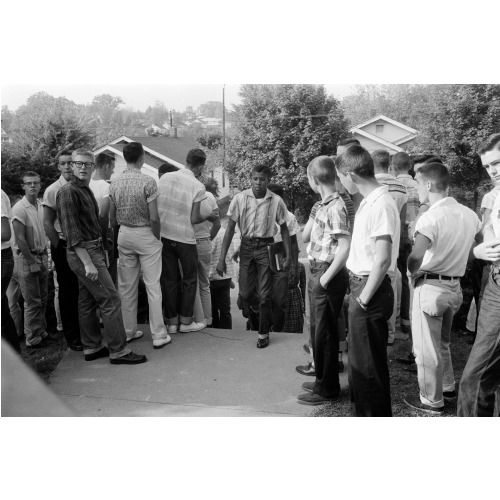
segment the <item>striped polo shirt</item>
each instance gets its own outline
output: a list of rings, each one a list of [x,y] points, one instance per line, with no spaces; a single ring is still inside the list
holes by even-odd
[[[406,187],[402,182],[390,174],[386,173],[379,173],[374,175],[379,183],[379,184],[388,186],[390,194],[396,203],[397,209],[400,214],[404,204],[408,202],[408,195]]]
[[[402,183],[406,188],[408,196],[407,208],[406,217],[406,224],[414,222],[419,211],[420,205],[419,197],[418,192],[418,183],[408,174],[399,174],[396,179]]]

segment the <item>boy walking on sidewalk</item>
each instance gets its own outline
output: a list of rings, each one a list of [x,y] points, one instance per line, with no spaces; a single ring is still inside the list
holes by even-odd
[[[364,197],[356,214],[356,221],[353,229],[350,253],[346,265],[350,273],[349,336],[349,382],[351,390],[351,416],[392,416],[389,373],[387,359],[388,320],[392,314],[394,300],[393,291],[388,273],[395,271],[399,249],[400,223],[398,210],[387,186],[380,186],[374,175],[374,164],[369,152],[360,146],[354,144],[336,159],[337,172],[342,183],[349,193],[358,192]]]
[[[407,405],[414,409],[432,414],[442,414],[444,407],[444,399],[456,397],[454,376],[450,348],[450,336],[453,317],[462,303],[462,293],[459,279],[464,275],[470,251],[475,237],[480,237],[481,222],[474,212],[448,196],[449,174],[447,167],[438,163],[430,163],[422,166],[416,174],[416,178],[419,185],[419,198],[422,203],[429,202],[431,207],[419,219],[416,224],[413,249],[408,260],[408,268],[414,288],[412,316],[413,347],[416,357],[420,395],[406,396],[404,400]]]
[[[335,163],[330,157],[321,156],[314,159],[307,168],[309,184],[312,190],[321,195],[322,201],[316,212],[307,251],[310,263],[312,287],[311,315],[314,319],[315,329],[311,331],[316,377],[316,382],[305,382],[301,387],[308,392],[298,396],[298,402],[302,404],[315,405],[337,400],[340,390],[338,363],[339,340],[338,319],[343,303],[348,284],[348,275],[345,266],[349,252],[350,236],[346,206],[335,186]]]

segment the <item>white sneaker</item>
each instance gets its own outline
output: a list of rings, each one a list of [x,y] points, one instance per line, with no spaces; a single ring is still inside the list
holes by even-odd
[[[168,325],[167,328],[168,334],[174,334],[178,332],[178,325]]]
[[[206,328],[206,323],[203,322],[199,323],[193,321],[191,324],[187,325],[181,324],[179,328],[179,332],[182,333],[193,332],[200,331],[205,328]]]
[[[130,336],[127,336],[127,342],[131,342],[132,341],[143,337],[143,332],[139,330]]]
[[[160,349],[171,342],[171,339],[170,335],[167,334],[167,336],[163,338],[153,340],[153,348],[156,349]]]

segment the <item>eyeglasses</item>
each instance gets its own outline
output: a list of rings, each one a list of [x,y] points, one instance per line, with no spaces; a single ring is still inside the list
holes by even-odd
[[[37,186],[41,184],[41,182],[39,181],[35,182],[25,182],[24,185],[27,186]]]
[[[72,163],[74,167],[80,168],[84,167],[87,168],[91,168],[96,164],[92,162],[87,162],[73,161]]]

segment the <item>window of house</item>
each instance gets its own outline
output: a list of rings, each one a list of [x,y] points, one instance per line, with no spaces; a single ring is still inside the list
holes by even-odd
[[[377,124],[376,127],[376,133],[378,134],[382,134],[384,129],[384,125],[382,124]]]

